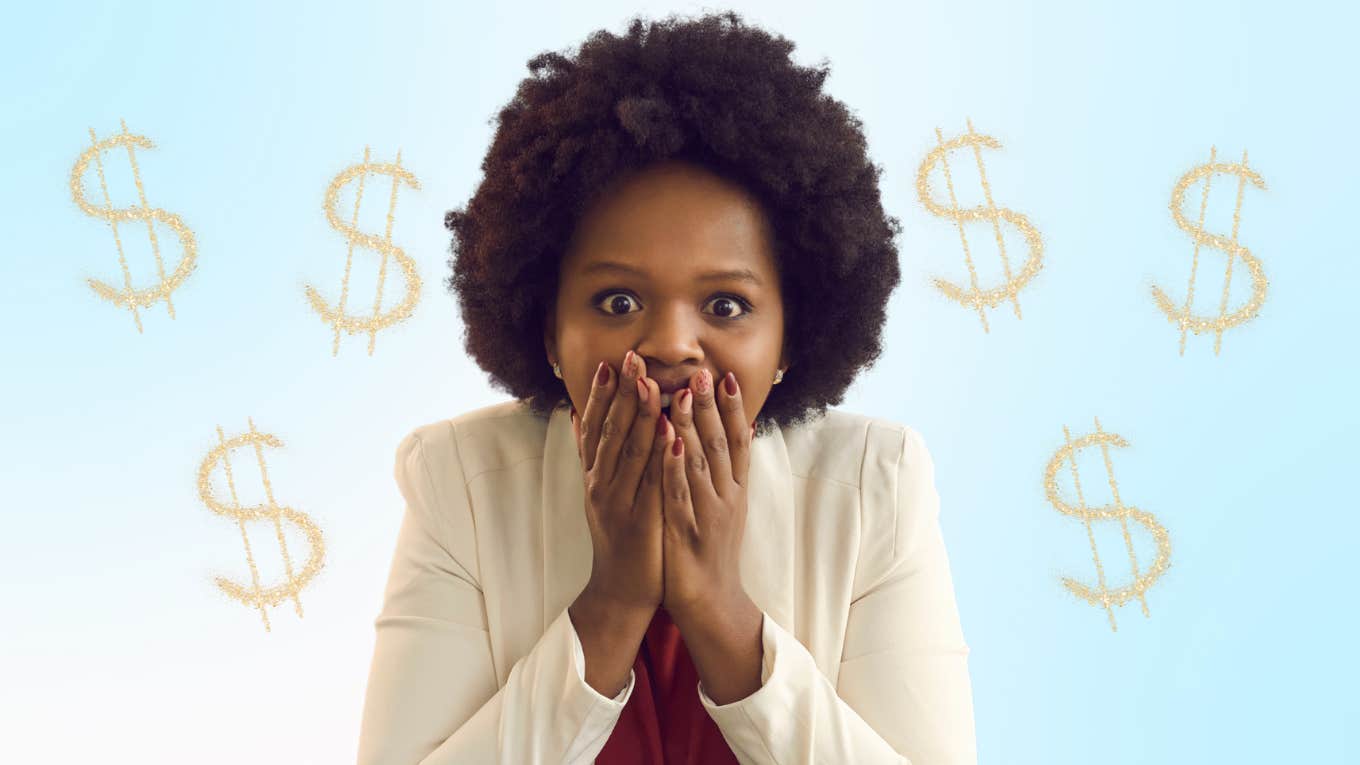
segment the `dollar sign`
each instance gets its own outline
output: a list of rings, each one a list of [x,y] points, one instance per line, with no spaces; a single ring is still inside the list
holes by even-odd
[[[131,310],[139,333],[143,331],[138,308],[149,306],[155,301],[164,299],[173,320],[174,311],[171,295],[196,267],[196,238],[179,216],[161,209],[149,207],[140,177],[134,148],[151,149],[155,146],[146,136],[129,134],[125,121],[120,120],[123,132],[101,141],[97,138],[94,128],[89,128],[92,146],[79,156],[71,171],[70,188],[74,201],[84,214],[107,220],[113,232],[125,285],[120,289],[96,279],[88,278],[87,283],[99,297]],[[146,289],[137,289],[133,287],[117,224],[141,220],[146,223],[155,258],[159,283]],[[113,208],[102,165],[101,153],[119,146],[126,148],[142,206],[119,209]],[[167,276],[161,256],[153,221],[158,221],[172,229],[178,236],[183,254],[173,272]],[[95,161],[105,202],[102,208],[87,201],[84,186],[84,176],[91,160]]]
[[[414,175],[400,166],[400,150],[394,163],[369,163],[370,151],[366,145],[362,163],[348,167],[332,180],[326,191],[323,206],[328,222],[348,240],[347,258],[338,307],[331,309],[319,292],[309,285],[305,287],[308,300],[315,311],[327,322],[334,325],[333,356],[337,355],[341,328],[352,334],[364,331],[370,333],[369,356],[373,354],[377,331],[410,316],[418,299],[421,282],[413,260],[390,241],[398,185],[403,182],[415,189],[421,188]],[[381,258],[372,316],[367,318],[353,317],[346,314],[345,309],[353,251],[356,244],[380,252]],[[389,175],[393,180],[385,236],[381,238],[358,231],[357,224],[365,177],[369,174]],[[395,258],[405,277],[407,289],[402,301],[385,315],[381,310],[383,288],[389,256]],[[336,207],[340,189],[357,178],[358,184],[352,223],[342,221]]]
[[[975,133],[972,124],[968,119],[968,133],[946,142],[940,129],[936,128],[938,146],[929,153],[918,169],[917,184],[918,197],[931,214],[953,220],[957,224],[970,277],[970,286],[965,288],[940,278],[933,278],[934,285],[950,299],[978,310],[985,332],[989,331],[984,307],[995,307],[1008,298],[1012,301],[1017,318],[1021,317],[1017,294],[1020,289],[1030,282],[1042,267],[1042,241],[1039,233],[1024,215],[1006,208],[997,208],[993,202],[982,159],[981,148],[1001,149],[1000,143],[993,137]],[[992,223],[1004,270],[1005,284],[988,289],[980,289],[963,226],[964,221],[988,220]],[[971,145],[977,164],[987,204],[965,209],[959,209],[947,159],[949,151]],[[1012,275],[1000,229],[1002,219],[1018,229],[1028,244],[1030,254],[1018,274]],[[935,202],[929,182],[930,173],[937,163],[942,167],[949,192],[949,207]]]
[[[1170,550],[1169,535],[1152,514],[1122,503],[1114,478],[1108,450],[1109,445],[1127,447],[1127,441],[1117,434],[1102,432],[1098,417],[1095,421],[1096,432],[1073,441],[1067,427],[1063,427],[1066,443],[1052,457],[1045,471],[1044,483],[1048,500],[1059,512],[1082,519],[1085,525],[1097,573],[1098,586],[1094,589],[1070,577],[1062,577],[1062,583],[1069,591],[1093,605],[1103,606],[1108,614],[1112,631],[1117,631],[1112,605],[1122,605],[1135,596],[1140,600],[1145,617],[1149,615],[1145,593],[1169,566]],[[1112,590],[1107,585],[1091,526],[1093,520],[1119,520],[1131,563],[1132,583]],[[1076,452],[1096,444],[1101,448],[1114,500],[1113,506],[1090,507],[1085,504],[1076,464]],[[1140,574],[1129,530],[1128,517],[1143,524],[1153,536],[1158,552],[1152,565],[1146,573]],[[1064,460],[1070,462],[1078,499],[1078,506],[1068,505],[1059,495],[1056,474]]]
[[[1268,283],[1261,263],[1248,249],[1237,242],[1244,188],[1248,179],[1259,189],[1266,189],[1263,179],[1247,166],[1247,154],[1245,150],[1241,164],[1214,162],[1216,147],[1211,147],[1210,163],[1198,166],[1183,175],[1174,187],[1169,206],[1173,219],[1180,228],[1190,234],[1195,243],[1192,258],[1192,268],[1184,307],[1178,307],[1157,285],[1151,287],[1154,299],[1168,320],[1180,327],[1180,355],[1184,355],[1187,329],[1199,334],[1212,329],[1215,333],[1214,353],[1219,355],[1223,330],[1241,324],[1256,316],[1265,298]],[[1228,257],[1218,316],[1212,319],[1193,315],[1192,304],[1199,249],[1201,245],[1216,248],[1226,253]],[[1203,228],[1211,177],[1216,174],[1235,175],[1239,180],[1238,191],[1231,239],[1206,232]],[[1243,306],[1231,314],[1226,313],[1234,258],[1239,258],[1247,268],[1252,280],[1252,295]],[[1185,193],[1189,187],[1202,178],[1204,185],[1198,223],[1191,225],[1182,212]]]
[[[247,587],[220,576],[215,578],[216,585],[230,597],[248,606],[259,608],[267,631],[271,628],[265,605],[276,606],[286,598],[292,598],[299,618],[303,615],[299,593],[323,568],[325,549],[321,531],[309,516],[292,508],[277,505],[274,500],[261,447],[282,448],[282,442],[273,435],[257,432],[250,420],[250,431],[228,440],[218,425],[219,444],[200,463],[197,481],[200,500],[217,514],[236,520],[240,529],[251,576],[251,585]],[[285,582],[266,588],[262,588],[246,530],[246,521],[267,520],[273,522],[285,567]],[[267,504],[243,508],[239,503],[228,457],[231,450],[248,445],[254,446],[266,493]],[[300,572],[294,575],[292,562],[285,541],[281,520],[285,518],[304,533],[310,545],[310,556]],[[213,497],[210,481],[211,473],[219,461],[223,464],[232,498],[229,506]]]

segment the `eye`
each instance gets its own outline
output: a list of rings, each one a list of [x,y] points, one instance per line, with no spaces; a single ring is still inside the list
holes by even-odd
[[[708,304],[716,306],[714,314],[720,318],[735,320],[746,317],[752,310],[751,304],[745,299],[735,295],[723,294],[711,298]],[[597,294],[593,299],[592,303],[598,307],[603,302],[607,308],[601,308],[602,312],[611,316],[619,316],[634,312],[628,310],[630,302],[635,305],[638,301],[631,293],[620,291],[607,291]],[[733,306],[740,309],[740,313],[733,315]]]
[[[630,302],[634,303],[638,302],[632,296],[627,293],[621,292],[610,292],[598,295],[593,299],[593,303],[598,306],[603,298],[613,298],[605,302],[608,307],[604,312],[609,315],[621,315],[631,312],[627,310]]]
[[[741,309],[741,313],[734,316],[729,313],[723,313],[717,314],[722,317],[735,319],[745,317],[749,312],[749,303],[739,297],[733,296],[721,295],[713,298],[713,305],[735,306]],[[723,310],[730,312],[732,309],[728,307]]]

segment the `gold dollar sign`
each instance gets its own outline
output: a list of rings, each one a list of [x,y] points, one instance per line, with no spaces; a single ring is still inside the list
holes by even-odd
[[[1214,353],[1219,355],[1223,330],[1241,324],[1256,316],[1266,296],[1267,282],[1261,262],[1248,249],[1237,243],[1244,187],[1249,179],[1259,189],[1266,189],[1263,179],[1247,166],[1247,154],[1244,150],[1241,164],[1214,162],[1216,147],[1211,147],[1210,163],[1198,166],[1183,175],[1174,187],[1169,206],[1173,219],[1180,228],[1190,234],[1194,242],[1190,280],[1184,307],[1178,307],[1157,285],[1151,287],[1154,299],[1169,321],[1180,327],[1180,355],[1184,355],[1187,329],[1199,334],[1212,329],[1215,333]],[[1218,316],[1214,318],[1196,316],[1191,312],[1199,249],[1201,245],[1216,248],[1228,254],[1225,278]],[[1235,175],[1239,180],[1231,239],[1206,232],[1203,228],[1211,177],[1216,174]],[[1226,313],[1235,257],[1240,259],[1247,268],[1252,280],[1252,293],[1246,304],[1231,314]],[[1193,225],[1186,219],[1182,211],[1185,193],[1189,187],[1202,178],[1204,184],[1198,223]]]
[[[932,214],[953,220],[957,224],[970,277],[970,287],[964,288],[940,278],[933,278],[934,285],[948,297],[965,306],[977,308],[985,331],[990,332],[983,307],[995,307],[1008,298],[1012,301],[1017,318],[1021,317],[1017,292],[1032,280],[1042,266],[1042,241],[1038,231],[1023,214],[1004,208],[997,208],[993,201],[981,154],[981,147],[1000,149],[1001,145],[994,137],[975,133],[972,123],[968,120],[968,133],[946,142],[940,129],[936,128],[938,147],[932,150],[919,167],[916,185],[919,199]],[[991,220],[1005,274],[1005,284],[989,289],[980,288],[963,225],[965,221]],[[979,171],[986,204],[966,209],[959,209],[947,159],[949,151],[971,145]],[[1018,229],[1028,243],[1029,255],[1018,274],[1012,276],[999,223],[1001,219]],[[942,167],[949,192],[949,207],[935,201],[929,183],[929,175],[937,163]]]
[[[248,606],[258,607],[268,632],[270,627],[265,605],[276,606],[286,598],[292,598],[299,618],[303,616],[299,593],[319,572],[324,564],[325,549],[321,531],[309,516],[292,508],[277,505],[274,499],[263,456],[261,447],[282,448],[282,442],[273,435],[255,431],[252,419],[249,432],[227,440],[218,425],[219,445],[209,452],[199,466],[197,482],[200,499],[215,513],[236,520],[242,536],[252,583],[247,587],[220,576],[215,578],[216,585],[230,597]],[[246,521],[272,520],[285,566],[285,581],[274,586],[262,588],[246,530]],[[243,508],[239,503],[228,457],[232,449],[253,445],[265,488],[267,504]],[[281,518],[285,518],[304,533],[310,545],[310,555],[302,570],[295,575],[283,533]],[[224,504],[213,496],[210,481],[211,473],[219,461],[223,464],[231,496],[231,504]]]
[[[123,287],[120,289],[91,277],[86,281],[98,296],[132,311],[138,332],[143,331],[138,308],[162,299],[166,302],[171,319],[175,316],[171,295],[196,267],[196,238],[179,216],[159,208],[150,208],[140,177],[134,148],[151,149],[155,146],[146,136],[129,134],[125,121],[120,120],[123,132],[100,141],[90,127],[91,148],[82,153],[73,166],[70,177],[70,188],[74,200],[84,214],[107,220],[113,232],[123,277]],[[133,287],[117,223],[145,221],[154,253],[159,283],[146,289],[137,289]],[[126,148],[142,206],[114,210],[105,178],[101,156],[103,152],[119,146]],[[177,234],[183,254],[174,271],[166,276],[153,221],[159,221]],[[84,176],[91,160],[95,161],[104,199],[104,207],[93,205],[87,200],[84,188]]]
[[[391,238],[398,185],[403,182],[415,189],[421,188],[414,175],[400,166],[400,150],[394,163],[369,163],[370,151],[366,145],[362,163],[348,167],[332,180],[326,191],[323,206],[328,222],[348,240],[347,257],[339,302],[335,309],[331,309],[319,292],[309,285],[305,287],[308,300],[315,311],[327,322],[334,325],[333,356],[337,355],[341,328],[352,334],[365,331],[370,333],[369,356],[373,354],[377,331],[410,316],[418,299],[421,283],[414,261],[399,247],[392,244]],[[381,253],[376,292],[372,317],[353,317],[346,314],[345,309],[353,252],[356,243]],[[389,175],[393,180],[385,236],[381,238],[358,231],[357,224],[365,177],[369,174]],[[381,310],[383,288],[389,256],[394,257],[404,273],[407,289],[402,301],[385,315]],[[347,223],[342,220],[336,206],[340,190],[347,184],[357,179],[358,183],[352,222]]]
[[[1095,421],[1096,432],[1073,441],[1067,427],[1063,427],[1066,443],[1052,457],[1045,470],[1044,481],[1047,498],[1054,507],[1064,514],[1082,519],[1085,525],[1097,574],[1097,589],[1071,578],[1063,577],[1061,582],[1071,592],[1091,604],[1104,607],[1108,614],[1112,631],[1117,631],[1112,605],[1122,605],[1135,596],[1140,600],[1145,617],[1150,616],[1145,593],[1169,566],[1170,548],[1169,535],[1151,513],[1123,504],[1113,475],[1108,446],[1127,447],[1127,441],[1117,434],[1102,432],[1098,417]],[[1108,587],[1092,529],[1092,520],[1118,520],[1121,525],[1132,571],[1132,583],[1112,590]],[[1076,464],[1076,452],[1098,443],[1102,452],[1114,502],[1111,506],[1090,507],[1085,504]],[[1129,516],[1143,524],[1153,536],[1158,550],[1154,561],[1146,573],[1140,574],[1128,524]],[[1064,461],[1070,461],[1078,502],[1076,506],[1069,505],[1059,495],[1056,474]]]

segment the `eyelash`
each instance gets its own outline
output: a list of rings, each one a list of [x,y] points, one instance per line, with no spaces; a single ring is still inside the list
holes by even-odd
[[[727,299],[737,303],[742,309],[741,315],[730,317],[717,316],[717,318],[729,321],[737,321],[749,317],[754,310],[750,302],[740,296],[729,293],[721,293],[713,296],[711,300]],[[601,302],[605,298],[620,294],[627,295],[636,302],[640,302],[629,290],[610,289],[597,293],[592,299],[592,303],[604,316],[615,317],[627,316],[627,313],[611,313],[598,307]]]

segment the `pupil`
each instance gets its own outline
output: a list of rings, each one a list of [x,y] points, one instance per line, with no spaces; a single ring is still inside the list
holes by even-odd
[[[628,298],[621,295],[615,298],[611,303],[611,308],[613,308],[615,313],[626,313],[628,305]]]

